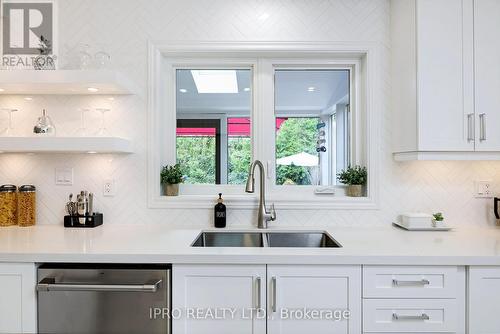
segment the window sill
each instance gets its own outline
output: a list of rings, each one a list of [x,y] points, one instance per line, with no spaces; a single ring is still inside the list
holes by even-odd
[[[178,196],[157,196],[150,198],[149,205],[150,208],[167,208],[190,209],[205,209],[212,208],[217,202],[217,197],[213,195],[185,195],[181,194]],[[228,207],[236,209],[254,209],[258,204],[258,197],[251,195],[228,195],[224,196],[224,203],[229,206]]]
[[[268,195],[266,200],[268,207],[271,203],[275,203],[277,210],[293,210],[342,209],[365,210],[373,210],[378,209],[378,204],[373,198],[367,197],[353,197],[329,195],[315,195],[314,200],[307,199],[291,198],[289,196],[277,195]],[[155,209],[169,208],[186,209],[211,209],[216,203],[216,198],[212,195],[181,195],[177,196],[157,196],[150,198],[149,207]],[[258,205],[258,195],[226,195],[223,200],[229,209],[256,209]]]

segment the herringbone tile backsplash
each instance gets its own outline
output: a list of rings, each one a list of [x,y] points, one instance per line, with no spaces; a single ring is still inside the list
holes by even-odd
[[[67,54],[79,44],[104,45],[111,55],[113,65],[136,82],[140,89],[136,95],[120,97],[110,102],[101,97],[37,96],[31,101],[24,100],[22,96],[0,96],[0,106],[16,105],[21,111],[15,115],[15,125],[27,135],[42,107],[47,109],[56,123],[59,136],[75,133],[79,120],[78,108],[99,106],[111,102],[113,110],[109,115],[108,123],[113,133],[133,139],[135,154],[125,156],[115,155],[0,155],[0,184],[9,183],[19,184],[32,183],[38,186],[38,221],[43,224],[60,224],[68,194],[84,188],[101,195],[103,180],[111,178],[117,180],[117,196],[111,197],[97,196],[97,206],[109,216],[108,223],[150,223],[167,222],[180,226],[209,226],[211,210],[148,209],[146,195],[147,40],[210,41],[354,41],[376,42],[382,46],[384,55],[380,61],[383,77],[383,111],[382,126],[380,210],[319,210],[313,211],[279,210],[279,223],[285,225],[374,225],[389,224],[401,211],[442,211],[451,223],[475,225],[494,224],[492,201],[473,198],[473,180],[493,180],[496,189],[500,189],[500,162],[421,162],[397,163],[392,160],[391,153],[390,66],[389,14],[390,2],[385,0],[188,0],[180,1],[168,0],[64,0],[58,1],[59,33],[59,51],[62,66],[68,59]],[[72,187],[54,186],[54,168],[61,166],[75,167],[75,183]],[[250,225],[252,216],[248,210],[229,210],[229,223],[237,225]],[[98,126],[99,115],[89,114],[89,127],[95,130]],[[268,14],[267,20],[261,20],[263,14]]]

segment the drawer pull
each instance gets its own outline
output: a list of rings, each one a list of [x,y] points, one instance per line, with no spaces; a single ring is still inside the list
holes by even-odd
[[[404,281],[393,279],[392,282],[394,286],[405,286],[418,285],[425,286],[423,285],[428,285],[430,284],[429,280],[425,279],[412,281]]]
[[[397,321],[400,320],[428,320],[430,319],[428,315],[424,313],[423,313],[420,315],[398,315],[397,313],[393,313],[392,316],[393,320]]]

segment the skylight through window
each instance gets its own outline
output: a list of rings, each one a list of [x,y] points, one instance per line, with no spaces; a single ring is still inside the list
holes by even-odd
[[[236,71],[234,70],[191,70],[192,76],[199,94],[203,94],[207,93],[218,94],[222,93],[231,94],[238,93],[238,85]]]

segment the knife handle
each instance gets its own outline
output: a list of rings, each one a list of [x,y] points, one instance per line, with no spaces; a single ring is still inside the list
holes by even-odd
[[[500,202],[500,198],[496,198],[495,196],[494,201],[494,212],[497,219],[500,219],[499,205],[497,204]]]

